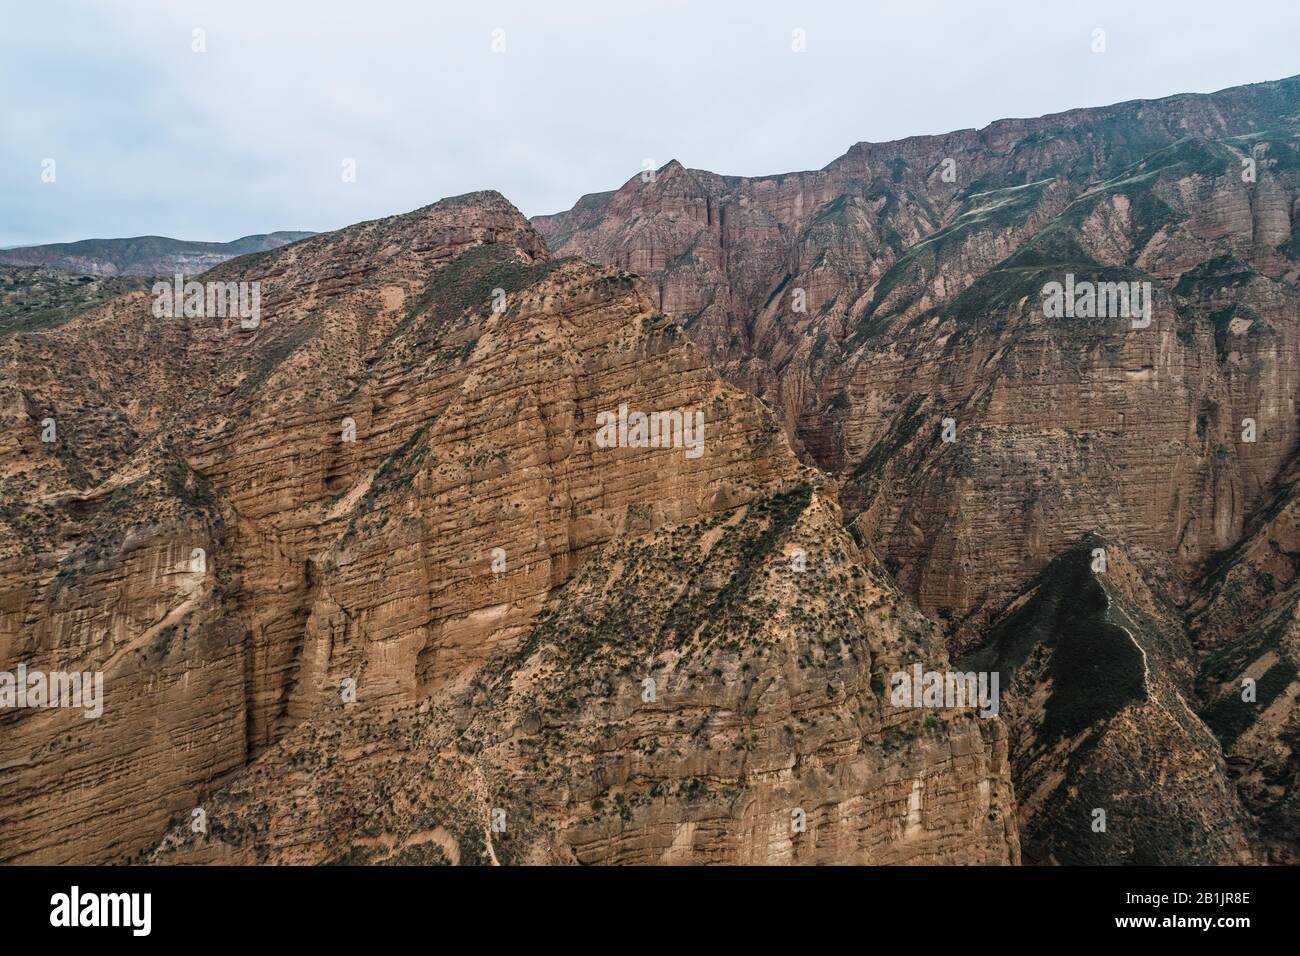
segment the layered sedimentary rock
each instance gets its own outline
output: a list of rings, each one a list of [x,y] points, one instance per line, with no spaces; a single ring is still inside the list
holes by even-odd
[[[890,708],[882,695],[886,673],[909,658],[943,666],[942,641],[844,527],[834,488],[797,461],[776,419],[757,401],[723,382],[629,273],[550,257],[542,240],[501,196],[484,192],[225,264],[202,277],[206,283],[259,283],[260,315],[159,319],[149,294],[132,294],[43,332],[11,335],[0,358],[12,381],[4,438],[13,465],[6,474],[0,661],[105,674],[104,717],[57,710],[9,713],[0,758],[0,844],[7,862],[99,862],[134,858],[178,823],[156,859],[325,860],[475,858],[474,833],[493,859],[492,810],[507,809],[514,859],[569,861],[1017,862],[1018,846],[1005,737],[997,720]],[[619,428],[601,438],[601,413],[656,413],[656,441]],[[656,659],[660,695],[644,706],[641,668]],[[422,801],[418,825],[401,815],[397,793]],[[44,419],[61,423],[55,443],[40,439]]]
[[[648,181],[638,176],[616,192],[585,197],[571,211],[534,220],[554,248],[643,273],[659,290],[662,308],[677,318],[728,378],[779,407],[796,447],[846,481],[845,500],[925,610],[959,620],[972,615],[965,638],[1058,552],[1090,528],[1109,528],[1134,545],[1178,554],[1190,567],[1234,541],[1294,442],[1297,362],[1294,215],[1300,192],[1297,138],[1300,79],[995,124],[983,130],[857,146],[822,170],[760,178],[724,177],[670,163]],[[1046,318],[1041,289],[1069,274],[1079,281],[1152,283],[1152,325],[1134,330],[1125,315]],[[938,444],[943,420],[957,425],[958,450]],[[1240,440],[1245,417],[1257,422],[1255,442]]]
[[[1264,840],[1257,858],[1293,859],[1295,850],[1294,652],[1284,621],[1291,614],[1287,468],[1297,444],[1300,244],[1294,226],[1300,203],[1300,80],[1293,78],[1211,94],[1129,103],[884,144],[860,144],[822,170],[756,178],[728,177],[671,164],[612,193],[587,195],[570,211],[533,220],[554,249],[639,271],[729,380],[773,403],[803,458],[839,477],[846,514],[921,608],[944,624],[952,648],[964,654],[1006,637],[1007,612],[1082,535],[1098,531],[1166,589],[1165,626],[1182,635],[1180,699],[1214,731],[1228,755],[1226,768],[1198,733],[1167,735],[1144,709],[1120,711],[1137,729],[1115,753],[1194,752],[1214,798],[1174,814],[1200,835],[1184,847],[1182,859],[1240,859],[1242,838]],[[1138,840],[1080,843],[1059,831],[1052,787],[1026,795],[1027,841],[1035,858],[1147,859]],[[1250,821],[1228,811],[1217,827],[1223,774],[1236,782]],[[1078,739],[1114,741],[1114,714],[1096,717]],[[1097,293],[1053,310],[1048,300],[1053,285]],[[1069,765],[1049,762],[1034,771],[1054,783],[1071,775]],[[1089,607],[1069,607],[1058,623],[1093,617]],[[1239,700],[1246,679],[1257,681],[1258,701]],[[1026,752],[1050,751],[1053,740],[1032,738]],[[1151,310],[1125,309],[1141,294]]]
[[[1300,706],[1300,630],[1296,622],[1300,599],[1296,589],[1300,558],[1296,461],[1287,463],[1273,495],[1254,517],[1241,541],[1212,560],[1202,589],[1191,608],[1191,636],[1203,656],[1198,677],[1205,720],[1223,743],[1229,769],[1245,804],[1258,818],[1264,852],[1272,862],[1293,864],[1300,860]]]
[[[739,504],[667,523],[647,505],[628,509],[629,523],[552,596],[520,644],[490,663],[454,703],[365,712],[309,721],[265,755],[239,781],[204,802],[208,832],[180,824],[151,858],[153,862],[722,863],[1005,863],[1018,861],[1014,805],[1007,778],[1006,739],[999,722],[956,711],[926,714],[890,706],[885,689],[893,672],[912,663],[943,664],[940,636],[899,594],[850,538],[828,490],[800,482]]]
[[[285,710],[308,608],[310,542],[320,533],[304,509],[331,496],[325,475],[338,444],[321,440],[326,428],[338,439],[343,411],[331,402],[403,319],[433,270],[466,249],[505,238],[521,263],[546,252],[515,210],[498,197],[471,198],[324,238],[309,248],[283,248],[228,278],[262,284],[260,322],[249,329],[231,315],[207,319],[159,318],[146,292],[119,298],[44,333],[15,332],[3,341],[6,471],[0,495],[5,524],[0,565],[1,646],[5,668],[102,672],[106,697],[103,717],[88,721],[77,710],[8,710],[0,766],[0,844],[7,860],[30,862],[107,861],[136,852],[216,779],[241,767],[274,737]],[[387,452],[382,438],[363,446],[374,464]],[[286,486],[268,493],[278,468]]]
[[[855,148],[822,171],[746,180],[670,166],[531,225],[497,193],[477,193],[226,262],[199,278],[233,306],[166,318],[146,287],[109,300],[41,280],[66,306],[6,298],[0,351],[0,666],[103,673],[104,716],[45,709],[0,710],[0,858],[6,862],[993,863],[1034,863],[1257,862],[1296,860],[1296,503],[1298,80]],[[1002,677],[1001,717],[894,696],[899,673],[952,674],[951,649],[965,674]]]

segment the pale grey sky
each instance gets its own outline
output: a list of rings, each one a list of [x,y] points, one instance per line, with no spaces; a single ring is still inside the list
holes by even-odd
[[[497,188],[529,215],[567,208],[583,193],[618,187],[651,159],[745,176],[820,167],[854,144],[984,125],[996,119],[1186,92],[1202,92],[1299,73],[1300,4],[1292,0],[1072,0],[796,2],[693,0],[550,2],[347,0],[4,0],[0,31],[0,246],[148,234],[217,241],[279,229],[323,230],[407,210],[472,189]],[[356,159],[357,182],[342,183],[343,159]],[[1106,30],[1107,52],[1091,52],[1093,29]],[[795,29],[806,31],[806,53],[791,50]],[[55,159],[55,183],[41,181],[45,159]],[[206,53],[194,53],[194,29],[205,30]],[[505,52],[492,52],[494,30],[504,31]]]

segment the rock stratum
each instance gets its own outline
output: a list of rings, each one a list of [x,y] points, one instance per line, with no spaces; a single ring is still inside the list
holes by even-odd
[[[6,463],[0,560],[0,659],[45,671],[101,671],[106,679],[103,717],[65,709],[7,711],[0,749],[0,852],[7,863],[216,860],[246,862],[1017,862],[1020,856],[1005,731],[965,711],[933,716],[886,706],[890,671],[913,661],[944,665],[943,635],[907,601],[841,514],[836,484],[797,460],[777,420],[761,402],[724,382],[629,272],[551,256],[543,240],[502,196],[482,192],[227,263],[203,276],[207,282],[260,282],[260,321],[156,318],[143,290],[90,309],[50,329],[9,334],[3,344]],[[622,407],[704,417],[701,447],[603,447],[597,416]],[[42,441],[42,423],[53,420],[58,440]]]
[[[1227,753],[1213,784],[1184,794],[1188,831],[1219,823],[1218,852],[1199,846],[1173,858],[1190,860],[1242,858],[1232,847],[1246,839],[1259,859],[1295,861],[1297,695],[1293,610],[1297,385],[1300,382],[1300,78],[1029,119],[999,121],[984,129],[857,146],[821,170],[753,178],[722,176],[672,163],[534,222],[559,254],[572,254],[637,272],[726,379],[776,409],[800,458],[840,484],[845,515],[881,556],[903,591],[944,627],[950,648],[965,656],[999,636],[1008,609],[1030,599],[1037,578],[1090,533],[1124,554],[1135,570],[1134,587],[1157,589],[1165,611],[1156,617],[1181,636],[1169,680]],[[1054,315],[1044,306],[1049,283],[1132,283],[1151,291],[1147,320],[1091,307]],[[1063,837],[1036,842],[1040,857],[1097,861],[1098,840]],[[1091,633],[1105,615],[1074,599],[1053,625]],[[1036,772],[1049,786],[1071,788],[1062,753]],[[1016,778],[1025,833],[1037,833],[1038,803]],[[1184,729],[1197,754],[1222,764],[1197,724]],[[1118,859],[1156,859],[1112,844]],[[1152,748],[1161,737],[1152,727],[1135,731]],[[1256,681],[1254,701],[1242,701],[1243,681]],[[1095,758],[1075,752],[1070,767]]]
[[[210,287],[258,283],[261,313],[159,317],[148,287],[74,286],[23,272],[0,329],[0,669],[103,674],[103,716],[72,708],[0,708],[0,860],[7,863],[738,864],[1294,863],[1297,859],[1298,358],[1300,79],[1135,103],[853,149],[823,170],[746,180],[670,165],[531,224],[498,193],[482,192],[222,262],[198,278]],[[897,698],[897,674],[997,674],[1001,707],[911,706]],[[1052,283],[1129,283],[1148,292],[1149,315],[1049,314],[1042,291]],[[653,417],[655,440],[638,441],[637,412]]]

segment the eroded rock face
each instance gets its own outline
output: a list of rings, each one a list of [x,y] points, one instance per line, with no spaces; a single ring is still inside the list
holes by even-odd
[[[63,711],[6,714],[0,798],[4,859],[25,862],[105,862],[129,858],[157,843],[170,819],[177,827],[154,858],[310,861],[385,859],[605,862],[1018,862],[1019,855],[1005,736],[996,720],[891,710],[880,697],[885,673],[906,656],[943,665],[943,642],[845,529],[834,489],[797,460],[777,420],[759,402],[723,381],[629,272],[550,258],[542,240],[501,196],[478,193],[222,265],[205,282],[260,282],[259,319],[155,319],[148,295],[124,297],[43,333],[11,337],[0,360],[15,376],[3,438],[16,462],[6,476],[0,660],[102,670],[106,716],[97,722]],[[668,413],[661,448],[600,430],[601,414]],[[662,694],[646,703],[639,667],[656,659]],[[34,437],[43,417],[65,422],[61,445]],[[490,810],[507,808],[512,843],[492,837]]]
[[[1222,741],[1229,769],[1245,804],[1257,817],[1264,850],[1273,863],[1293,864],[1300,859],[1300,807],[1296,806],[1300,787],[1300,636],[1297,624],[1298,596],[1296,592],[1298,508],[1295,459],[1288,463],[1272,497],[1252,520],[1241,542],[1212,561],[1190,614],[1192,638],[1203,656],[1198,679],[1205,721]]]
[[[855,149],[823,170],[748,181],[670,166],[537,225],[555,249],[497,193],[476,193],[221,264],[204,281],[260,284],[260,315],[162,319],[143,289],[49,322],[0,327],[0,666],[103,672],[105,715],[88,721],[78,710],[0,711],[0,858],[7,862],[1004,863],[1055,862],[1251,862],[1295,860],[1294,505],[1297,361],[1297,80],[1115,107]],[[949,647],[974,671],[1003,676],[1003,716],[900,704],[890,691],[900,672],[949,672]],[[1072,300],[1069,313],[1047,305],[1051,284],[1112,283],[1152,306],[1129,315]]]
[[[821,171],[760,178],[723,177],[670,163],[648,183],[637,177],[615,193],[587,196],[568,212],[534,220],[558,252],[583,256],[644,274],[660,291],[661,302],[732,381],[778,406],[796,448],[845,481],[844,501],[925,611],[953,620],[958,643],[969,647],[992,612],[1088,529],[1108,530],[1134,545],[1180,556],[1189,572],[1211,553],[1233,543],[1296,440],[1298,263],[1291,221],[1300,191],[1300,155],[1295,148],[1300,81],[1290,81],[994,124],[984,130],[857,146]],[[1068,276],[1080,282],[1149,282],[1154,300],[1150,326],[1134,329],[1127,315],[1046,317],[1042,289]],[[953,418],[960,440],[947,447],[939,439],[943,418]],[[1257,425],[1253,443],[1241,440],[1246,417]]]
[[[9,451],[2,488],[4,526],[0,568],[0,642],[5,668],[103,672],[105,716],[89,722],[76,710],[6,710],[0,808],[4,859],[28,863],[116,860],[154,842],[162,827],[217,779],[241,767],[275,737],[285,718],[311,592],[308,562],[321,518],[306,510],[329,496],[324,473],[337,454],[318,438],[326,427],[337,435],[343,413],[332,400],[402,318],[406,293],[425,287],[427,273],[465,249],[507,239],[511,257],[523,266],[547,253],[513,207],[499,197],[478,195],[281,250],[211,279],[260,281],[266,293],[259,327],[244,330],[236,320],[157,319],[150,297],[142,292],[114,300],[46,333],[9,335],[0,346],[8,396],[3,443]],[[374,464],[387,452],[381,438],[367,447]],[[367,275],[377,284],[358,290]]]
[[[890,707],[886,689],[891,673],[914,662],[945,663],[938,631],[914,611],[850,538],[828,490],[800,482],[731,508],[656,528],[653,516],[607,543],[548,602],[522,644],[484,669],[453,707],[405,708],[385,717],[310,721],[255,763],[246,776],[205,803],[220,829],[201,836],[180,825],[151,858],[155,861],[600,863],[1017,863],[1014,803],[1007,781],[1006,740],[1000,722],[951,711],[937,716]]]
[[[1169,661],[1179,672],[1172,711],[1136,703],[1049,738],[1031,720],[1012,735],[1030,857],[1101,861],[1147,859],[1140,827],[1112,840],[1091,839],[1060,781],[1086,779],[1113,790],[1128,773],[1183,829],[1165,832],[1167,860],[1295,859],[1295,652],[1287,627],[1291,614],[1290,505],[1300,363],[1300,245],[1294,225],[1300,202],[1300,78],[1223,91],[994,124],[983,130],[857,146],[822,170],[759,178],[725,177],[672,164],[615,192],[586,196],[570,211],[533,220],[554,249],[639,271],[727,379],[774,405],[800,456],[838,478],[846,514],[920,608],[944,624],[953,651],[966,655],[1028,628],[1024,615],[1008,615],[1084,534],[1099,533],[1164,590],[1157,631],[1180,635]],[[1106,306],[1053,311],[1047,295],[1053,285],[1106,287]],[[1011,698],[1031,698],[1053,655],[1043,652],[1022,672]],[[1150,313],[1122,312],[1116,290],[1149,294]],[[1068,601],[1056,625],[1094,618],[1088,607]],[[1162,747],[1187,758],[1184,778],[1154,756]],[[1068,761],[1061,742],[1088,743],[1089,762]],[[1265,703],[1239,700],[1249,679]]]

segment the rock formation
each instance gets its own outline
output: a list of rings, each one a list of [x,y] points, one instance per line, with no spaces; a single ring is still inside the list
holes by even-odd
[[[205,282],[259,282],[259,320],[157,318],[143,292],[112,301],[45,332],[10,335],[2,360],[10,385],[0,660],[105,673],[104,717],[58,710],[9,713],[0,751],[0,846],[11,863],[136,859],[176,826],[152,858],[306,861],[414,859],[610,862],[1018,862],[1018,840],[1005,734],[997,720],[888,707],[888,673],[915,662],[944,666],[943,641],[843,523],[835,486],[796,460],[776,419],[756,400],[722,381],[631,273],[550,257],[541,238],[500,195],[482,192],[232,262],[204,275]],[[600,440],[600,415],[623,408],[669,415],[659,446]],[[669,425],[702,416],[697,446]],[[37,422],[63,422],[57,443],[41,442]],[[507,813],[509,841],[491,836],[495,811]]]
[[[205,307],[162,314],[149,287],[82,290],[24,276],[0,320],[0,669],[102,672],[105,710],[0,709],[0,862],[475,863],[1012,863],[1077,863],[1259,863],[1297,860],[1298,488],[1300,78],[1213,93],[1131,103],[885,144],[860,144],[822,170],[746,180],[670,165],[531,224],[497,193],[480,192],[223,262],[197,278],[233,301],[255,287],[256,314]],[[960,688],[963,675],[1002,678],[996,711],[898,696],[912,670]]]
[[[822,170],[756,178],[726,177],[671,164],[612,193],[589,195],[567,212],[533,220],[555,249],[640,272],[727,379],[774,405],[802,458],[839,479],[846,515],[924,612],[943,622],[952,648],[967,654],[1004,634],[1008,613],[1083,535],[1096,532],[1168,593],[1167,623],[1183,635],[1178,694],[1207,721],[1229,753],[1227,767],[1274,858],[1295,858],[1295,649],[1284,633],[1291,579],[1286,526],[1297,430],[1300,161],[1300,77],[1247,87],[992,124],[983,130],[857,146]],[[1242,843],[1239,815],[1227,810],[1222,830],[1177,859],[1231,859]],[[1107,301],[1058,312],[1048,302],[1051,285],[1104,287]],[[1028,840],[1049,856],[1070,841],[1043,839],[1033,802],[1024,806]],[[1115,295],[1149,289],[1149,315],[1130,315]],[[1098,860],[1107,853],[1096,847],[1061,851],[1066,858]],[[1112,846],[1122,859],[1157,859],[1139,847]],[[1259,681],[1259,701],[1240,701],[1246,677]],[[1213,763],[1197,729],[1185,743]],[[1088,732],[1109,739],[1114,714]],[[1093,618],[1086,605],[1054,621]],[[1219,793],[1205,807],[1227,806]]]
[[[1219,741],[1195,712],[1194,655],[1176,613],[1121,550],[1095,535],[1088,535],[1055,559],[991,625],[987,646],[959,667],[1000,672],[1007,679],[1007,719],[1023,840],[1028,860],[1074,864],[1223,864],[1253,862],[1253,825],[1229,779]]]
[[[656,285],[661,303],[730,380],[776,405],[793,440],[812,462],[844,479],[846,504],[926,611],[950,619],[971,618],[962,635],[969,638],[1032,575],[1087,530],[1100,529],[1160,552],[1174,551],[1190,566],[1234,542],[1295,442],[1296,288],[1300,249],[1291,227],[1300,194],[1300,78],[1229,90],[993,124],[984,130],[857,146],[823,170],[754,179],[718,176],[669,163],[648,182],[637,176],[615,193],[586,196],[570,211],[533,220],[557,250],[636,271]],[[1134,329],[1127,318],[1045,318],[1042,288],[1069,275],[1081,281],[1151,282],[1154,299],[1151,325]],[[938,441],[943,418],[955,420],[957,444]],[[1239,438],[1247,416],[1257,423],[1254,443]]]

